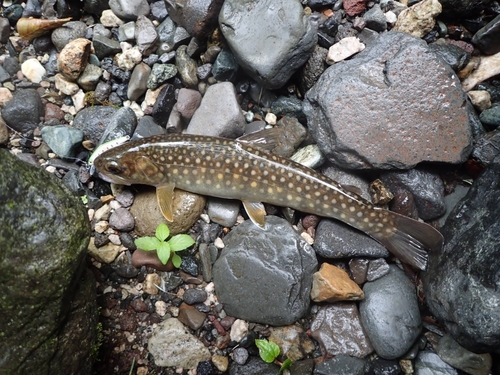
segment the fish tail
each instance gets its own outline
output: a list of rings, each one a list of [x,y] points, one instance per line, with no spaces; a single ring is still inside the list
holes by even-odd
[[[427,251],[436,252],[442,249],[444,239],[441,233],[431,226],[425,223],[388,211],[388,215],[390,215],[392,230],[388,231],[384,230],[369,234],[382,244],[394,255],[403,262],[425,271],[427,265],[428,256]]]

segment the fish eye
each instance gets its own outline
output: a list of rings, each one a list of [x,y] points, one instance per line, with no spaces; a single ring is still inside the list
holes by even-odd
[[[106,170],[111,173],[115,174],[119,174],[118,175],[124,172],[124,168],[118,163],[115,161],[110,161],[106,166]]]

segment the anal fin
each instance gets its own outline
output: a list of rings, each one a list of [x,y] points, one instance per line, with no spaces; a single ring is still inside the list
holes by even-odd
[[[167,221],[172,222],[173,220],[173,197],[175,185],[176,184],[170,183],[162,185],[156,187],[156,192],[158,204],[163,215]]]
[[[255,224],[261,228],[264,228],[265,224],[265,218],[266,212],[264,206],[261,202],[254,202],[242,201],[244,207],[248,215],[254,224]]]

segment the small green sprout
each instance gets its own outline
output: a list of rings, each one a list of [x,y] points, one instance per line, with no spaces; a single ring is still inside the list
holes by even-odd
[[[195,242],[192,237],[186,234],[180,234],[173,236],[170,240],[166,241],[170,234],[170,231],[168,227],[165,223],[160,223],[156,229],[155,237],[149,237],[149,236],[137,238],[134,242],[137,247],[143,250],[149,251],[156,250],[158,257],[163,264],[166,264],[170,258],[172,253],[172,262],[175,267],[179,268],[181,264],[181,259],[179,255],[175,254],[175,252],[183,250],[193,245]]]
[[[88,203],[88,199],[87,195],[84,195],[80,197],[84,205],[86,205]]]
[[[262,360],[268,363],[275,363],[281,366],[279,371],[279,375],[286,369],[290,367],[294,362],[288,358],[282,363],[277,360],[277,358],[280,354],[280,350],[279,346],[275,343],[271,341],[264,339],[256,339],[255,343],[259,350],[259,354]]]

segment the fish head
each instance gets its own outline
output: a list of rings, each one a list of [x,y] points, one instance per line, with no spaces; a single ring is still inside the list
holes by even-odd
[[[149,156],[139,149],[135,148],[124,150],[121,146],[116,149],[111,149],[105,152],[96,158],[94,162],[95,167],[100,174],[102,178],[108,182],[125,185],[140,184],[157,186],[165,182],[165,177],[160,168]]]

